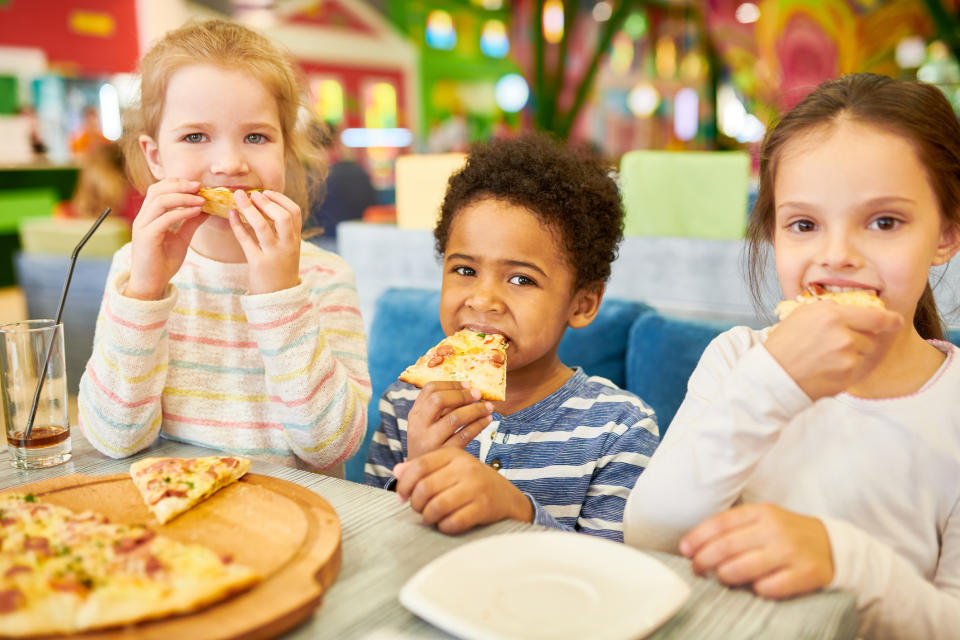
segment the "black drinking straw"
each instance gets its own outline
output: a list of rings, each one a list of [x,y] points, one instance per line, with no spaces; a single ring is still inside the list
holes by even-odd
[[[98,218],[75,247],[71,255],[71,261],[59,303],[54,324],[54,330],[46,354],[33,399],[31,409],[23,438],[24,441],[28,440],[32,430],[39,399],[44,382],[53,348],[57,337],[56,334],[60,323],[65,302],[72,276],[79,253],[82,248],[112,210],[108,207]]]

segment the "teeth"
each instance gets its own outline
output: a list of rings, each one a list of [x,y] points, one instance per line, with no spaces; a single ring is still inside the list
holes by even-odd
[[[842,293],[862,291],[870,293],[876,294],[876,290],[874,289],[863,287],[840,286],[826,285],[822,285],[825,291],[835,293]]]

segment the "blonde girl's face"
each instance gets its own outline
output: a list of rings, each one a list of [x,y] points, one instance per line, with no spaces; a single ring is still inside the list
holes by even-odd
[[[912,144],[906,138],[871,125],[842,120],[834,125],[812,131],[786,144],[781,155],[775,179],[775,216],[773,240],[778,275],[785,298],[795,297],[815,283],[829,290],[863,289],[875,292],[887,305],[911,322],[932,266],[945,263],[957,251],[958,235],[956,228],[944,224],[928,175]]]
[[[161,118],[156,137],[141,136],[141,145],[152,174],[156,179],[177,178],[200,181],[203,186],[283,191],[285,176],[285,148],[276,100],[262,83],[251,74],[206,64],[183,66],[173,73],[168,82]]]

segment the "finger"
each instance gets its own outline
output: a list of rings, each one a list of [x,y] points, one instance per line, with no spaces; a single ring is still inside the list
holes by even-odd
[[[252,203],[273,223],[276,238],[289,240],[299,236],[300,229],[299,208],[296,214],[280,205],[266,196],[261,192],[253,192],[249,193]]]
[[[476,403],[480,398],[480,392],[461,388],[453,389],[433,390],[422,392],[418,400],[418,413],[422,410],[424,419],[429,423],[434,423],[450,414],[454,410],[470,403]],[[457,427],[465,423],[465,421],[453,425]]]
[[[752,585],[754,592],[761,597],[773,599],[782,599],[814,591],[824,586],[814,580],[803,570],[791,566],[774,571],[769,574],[758,579]]]
[[[201,197],[186,193],[175,192],[159,194],[148,202],[145,198],[144,204],[134,220],[134,227],[142,228],[147,226],[167,214],[185,208],[200,210],[205,201]]]
[[[716,568],[715,575],[720,582],[732,586],[737,586],[754,582],[782,568],[785,564],[766,547],[762,547],[749,550],[723,563]]]
[[[870,334],[883,333],[898,330],[903,324],[904,320],[903,316],[892,310],[863,307],[833,303],[837,305],[838,311],[846,324],[852,329]]]
[[[466,425],[447,438],[444,442],[442,446],[451,446],[464,448],[486,428],[492,421],[492,416],[485,415]]]
[[[247,192],[243,190],[237,190],[234,195],[234,203],[238,212],[242,213],[247,223],[253,231],[260,246],[271,245],[276,241],[276,234],[267,218],[254,204]]]
[[[291,199],[285,195],[283,193],[271,190],[262,190],[262,195],[292,213],[296,213],[299,218],[301,215],[301,211],[299,206]]]
[[[475,497],[458,482],[459,479],[452,474],[441,474],[446,477],[435,486],[435,490],[422,500],[419,511],[423,522],[430,524],[435,524],[453,512],[470,502]],[[414,505],[414,498],[411,498],[411,505]]]
[[[174,229],[183,221],[195,218],[201,222],[205,221],[206,216],[202,216],[201,206],[192,206],[174,209],[166,212],[161,216],[157,217],[139,228],[140,234],[161,235],[172,229]]]
[[[700,574],[715,570],[720,565],[747,551],[763,546],[763,540],[758,540],[755,529],[751,524],[731,529],[707,541],[701,545],[691,559],[691,568],[695,573]]]
[[[708,518],[689,531],[680,541],[679,550],[684,556],[691,557],[706,543],[730,530],[747,525],[757,520],[757,513],[753,505],[743,505],[732,508]]]
[[[409,503],[412,508],[423,516],[425,522],[432,524],[440,517],[429,519],[426,510],[427,506],[435,501],[439,495],[449,493],[458,481],[456,474],[448,472],[448,467],[443,467],[421,478],[410,494]],[[433,514],[446,502],[442,501],[433,506]],[[445,500],[450,501],[450,495]]]
[[[261,250],[253,234],[243,223],[239,213],[235,210],[230,210],[228,219],[231,228],[249,264],[249,262],[260,254]]]
[[[187,219],[181,226],[176,235],[180,237],[185,244],[189,244],[196,230],[207,220],[207,216],[198,216],[191,219]]]
[[[473,402],[455,409],[436,421],[430,428],[438,436],[441,441],[445,441],[456,433],[462,427],[491,414],[493,409],[491,402]]]
[[[436,450],[420,456],[394,468],[394,475],[398,479],[396,491],[402,500],[407,500],[420,479],[447,465],[451,458],[442,450]]]
[[[475,502],[471,501],[463,505],[456,509],[450,511],[436,523],[437,529],[443,533],[452,535],[461,533],[468,530],[477,525],[483,523],[482,518],[481,511]]]

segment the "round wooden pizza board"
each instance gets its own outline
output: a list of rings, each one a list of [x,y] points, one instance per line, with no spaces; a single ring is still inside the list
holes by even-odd
[[[185,543],[200,544],[256,570],[264,579],[251,589],[196,612],[75,636],[86,639],[116,640],[120,638],[155,639],[240,639],[273,637],[304,621],[320,605],[324,593],[337,577],[341,563],[341,527],[336,512],[322,497],[300,485],[268,476],[250,473],[161,527],[151,515],[128,474],[93,476],[73,474],[17,487],[6,492],[32,493],[47,502],[77,510],[92,509],[107,516],[114,522],[146,524],[159,533]]]

